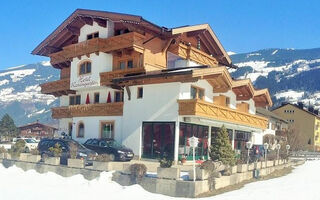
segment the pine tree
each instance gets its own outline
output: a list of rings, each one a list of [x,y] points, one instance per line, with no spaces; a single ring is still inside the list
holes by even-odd
[[[236,160],[234,150],[233,152],[229,139],[227,130],[223,125],[217,134],[213,136],[212,141],[212,143],[210,149],[210,154],[211,160],[216,161],[221,161],[223,164],[231,166],[235,165]]]
[[[17,127],[16,126],[12,118],[7,114],[5,114],[2,118],[0,122],[0,135],[9,138],[15,137],[17,136],[19,132]]]

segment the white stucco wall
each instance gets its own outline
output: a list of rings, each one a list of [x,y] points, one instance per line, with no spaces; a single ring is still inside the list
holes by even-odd
[[[61,118],[63,119],[59,119],[59,123],[58,132],[60,134],[63,132],[67,134],[69,130],[69,123],[72,123],[72,118]]]
[[[69,97],[70,96],[64,95],[60,97],[59,98],[60,102],[60,106],[68,106],[69,104]]]
[[[72,60],[71,64],[70,85],[70,89],[75,90],[79,90],[93,87],[97,87],[100,86],[100,74],[101,72],[105,72],[112,71],[113,59],[112,54],[108,54],[100,52],[98,56],[94,53],[90,54],[90,57],[84,56],[82,56],[80,60],[76,57]],[[91,72],[92,73],[79,76],[79,64],[82,64],[81,63],[86,60],[87,60],[91,62]]]
[[[137,155],[141,154],[141,150],[140,146],[142,138],[142,122],[147,121],[158,121],[173,122],[177,122],[178,118],[178,105],[177,100],[179,96],[180,87],[180,83],[168,83],[164,84],[143,85],[143,99],[137,99],[137,86],[130,86],[131,94],[131,100],[129,100],[126,91],[124,98],[123,125],[123,143],[127,146],[133,149],[134,153]]]
[[[205,89],[205,101],[213,103],[213,98],[214,94],[213,93],[212,86],[205,80],[199,80],[199,81],[192,83],[181,83],[180,90],[179,100],[180,99],[190,99],[191,97],[191,86],[193,85]]]
[[[78,42],[82,42],[86,40],[87,40],[87,35],[90,34],[97,32],[99,32],[99,38],[106,38],[114,35],[114,26],[112,22],[108,21],[107,24],[107,28],[99,26],[96,22],[95,23],[94,21],[92,26],[87,24],[81,27],[80,32],[80,34],[78,38]]]
[[[100,122],[103,121],[113,121],[114,123],[114,129],[115,135],[114,135],[116,140],[121,143],[123,139],[122,132],[122,117],[120,116],[101,116],[97,117],[77,117],[73,118],[73,127],[72,138],[81,143],[84,143],[87,139],[94,138],[99,138],[100,136]],[[77,138],[76,135],[78,127],[79,122],[83,122],[84,124],[84,137],[82,138]]]

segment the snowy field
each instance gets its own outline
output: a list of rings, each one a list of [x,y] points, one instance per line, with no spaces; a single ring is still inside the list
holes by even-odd
[[[111,181],[111,173],[103,172],[100,178],[90,181],[85,180],[82,175],[78,175],[67,178],[62,177],[53,173],[40,174],[33,170],[25,172],[15,166],[7,169],[0,165],[0,200],[54,200],[75,199],[79,200],[102,199],[148,199],[157,200],[174,199],[174,198],[157,194],[153,194],[146,191],[138,185],[123,187],[116,183]],[[307,200],[316,200],[320,199],[318,192],[320,180],[320,161],[308,161],[307,163],[294,169],[293,173],[283,177],[264,181],[257,182],[245,185],[242,189],[226,193],[213,197],[204,198],[202,199],[225,200],[251,200],[255,199],[264,200],[274,200],[281,199],[298,200],[302,199]]]

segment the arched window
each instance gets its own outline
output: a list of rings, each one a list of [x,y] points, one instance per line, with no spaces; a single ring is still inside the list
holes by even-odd
[[[91,72],[91,62],[89,61],[84,61],[86,62],[82,62],[79,67],[79,75],[90,74]]]
[[[81,122],[78,124],[78,128],[77,137],[84,137],[84,126],[83,122]]]

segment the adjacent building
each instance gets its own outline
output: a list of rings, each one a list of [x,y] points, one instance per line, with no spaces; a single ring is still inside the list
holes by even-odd
[[[52,66],[61,71],[60,80],[47,83],[41,85],[42,93],[54,95],[60,99],[60,107],[52,108],[52,117],[59,120],[59,131],[69,133],[72,138],[80,142],[84,142],[89,138],[113,138],[134,150],[135,156],[149,158],[158,158],[165,155],[171,155],[176,162],[182,156],[192,159],[192,151],[187,139],[193,136],[199,137],[199,144],[196,150],[196,158],[207,159],[211,138],[223,124],[229,131],[230,141],[235,149],[241,149],[249,139],[257,144],[262,144],[262,135],[268,124],[267,118],[256,115],[256,108],[272,106],[272,102],[267,89],[256,90],[250,80],[234,80],[230,75],[227,68],[233,68],[231,60],[211,28],[208,24],[167,28],[156,25],[139,16],[107,12],[78,9],[33,50],[32,54],[50,57]]]
[[[258,107],[256,110],[256,114],[260,116],[262,116],[268,119],[268,128],[263,131],[263,135],[269,134],[274,135],[282,136],[284,132],[288,129],[288,124],[289,124],[287,120],[281,117],[275,113],[270,111],[269,110],[264,108]]]
[[[24,125],[19,127],[20,135],[22,137],[34,138],[38,139],[45,138],[52,138],[57,131],[57,128],[47,125],[43,124],[38,121],[36,121],[36,122]]]
[[[304,106],[302,103],[298,103],[298,105],[289,103],[284,103],[279,107],[273,110],[274,113],[280,116],[285,119],[294,130],[298,133],[300,146],[305,150],[320,150],[320,118],[318,114],[318,110],[314,110],[313,107],[304,108]]]

